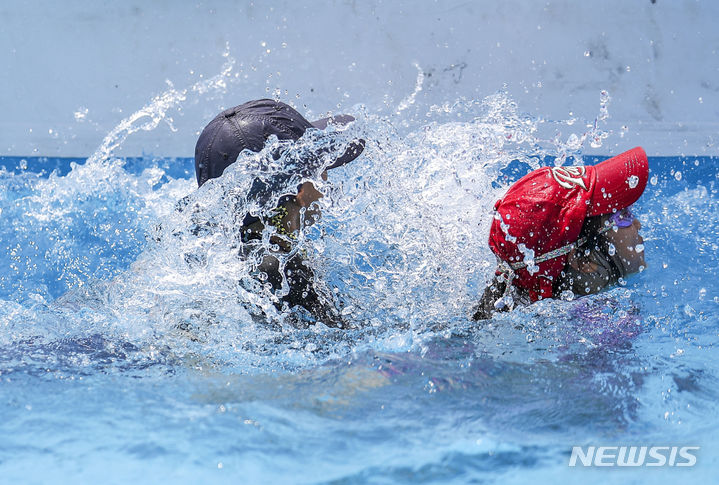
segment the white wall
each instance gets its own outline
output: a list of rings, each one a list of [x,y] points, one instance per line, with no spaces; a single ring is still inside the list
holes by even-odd
[[[548,120],[591,120],[599,114],[599,92],[606,89],[612,97],[607,127],[615,133],[603,147],[586,152],[611,153],[641,143],[650,154],[716,154],[719,120],[719,2],[704,0],[604,0],[600,2],[570,0],[394,1],[369,0],[301,1],[297,0],[184,2],[167,0],[90,1],[56,1],[3,2],[0,7],[0,155],[88,156],[118,123],[165,92],[164,108],[154,113],[163,120],[156,129],[131,135],[117,153],[134,156],[144,151],[163,156],[192,156],[197,133],[219,109],[280,91],[282,100],[294,103],[309,116],[365,105],[369,111],[390,115],[415,90],[419,71],[426,74],[412,107],[395,116],[399,122],[421,123],[429,106],[464,97],[477,100],[504,88],[518,103],[520,110]],[[581,133],[581,124],[561,129]],[[215,77],[208,87],[197,83]]]

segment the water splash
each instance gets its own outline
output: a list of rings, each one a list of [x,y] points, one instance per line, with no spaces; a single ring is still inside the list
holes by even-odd
[[[36,185],[26,208],[39,225],[62,220],[54,234],[82,225],[77,217],[95,220],[107,213],[106,234],[91,226],[91,234],[70,233],[61,245],[47,241],[48,259],[58,262],[72,291],[53,302],[44,301],[33,320],[54,321],[55,332],[66,335],[95,333],[130,344],[141,353],[165,349],[163,355],[194,355],[243,368],[308,365],[369,345],[389,349],[411,348],[432,335],[432,329],[465,320],[467,308],[492,270],[483,230],[491,217],[491,205],[502,189],[496,182],[507,165],[517,159],[528,160],[524,153],[533,143],[534,123],[519,114],[515,104],[502,93],[480,102],[458,103],[452,108],[473,115],[468,122],[434,123],[400,138],[391,121],[362,111],[356,112],[357,122],[332,139],[310,132],[287,151],[287,142],[273,141],[260,154],[246,154],[221,177],[193,192],[190,180],[168,180],[160,168],[148,168],[138,176],[125,171],[122,162],[108,156],[130,133],[155,126],[189,92],[171,89],[113,130],[91,160],[62,177],[54,175]],[[320,202],[324,220],[301,234],[297,244],[357,331],[338,331],[317,326],[303,331],[289,325],[268,292],[259,291],[252,271],[261,255],[239,258],[238,221],[246,211],[268,214],[283,193],[292,194],[304,180],[311,180],[326,196]],[[306,150],[325,150],[329,164],[333,154],[358,137],[368,141],[362,158],[330,173],[329,184],[321,181],[321,167],[307,177],[285,177],[284,189],[265,201],[248,201],[245,196],[254,178],[277,177],[287,161],[272,158],[278,150],[288,156],[301,156]],[[95,234],[107,260],[121,252],[127,269],[117,264],[108,278],[91,267],[98,262],[76,257]],[[107,209],[119,205],[142,221],[127,228],[109,222],[117,213]],[[268,236],[263,250],[272,251]],[[67,250],[65,257],[57,253],[63,245]],[[190,193],[177,208],[173,203]],[[133,244],[143,252],[127,250]]]
[[[415,103],[417,95],[422,91],[425,77],[424,71],[422,69],[417,63],[413,63],[418,72],[414,90],[411,94],[402,100],[397,107],[395,114],[399,115],[409,107]]]
[[[88,159],[87,165],[91,167],[97,162],[107,160],[118,147],[131,135],[139,131],[152,131],[162,122],[166,123],[173,129],[173,120],[169,114],[171,110],[176,108],[186,101],[189,92],[203,95],[211,91],[225,92],[227,88],[227,82],[231,77],[232,71],[236,61],[229,54],[229,45],[226,45],[226,49],[222,56],[226,59],[219,73],[205,80],[199,81],[188,88],[176,90],[171,81],[167,81],[168,89],[155,97],[147,104],[123,120],[106,135],[101,144]]]
[[[578,158],[588,142],[590,148],[600,148],[605,140],[610,136],[611,132],[605,131],[602,127],[610,117],[609,108],[611,97],[606,90],[601,90],[599,98],[599,112],[593,121],[586,123],[587,130],[580,134],[574,133],[570,133],[565,142],[562,139],[562,134],[558,133],[553,137],[554,153],[547,153],[556,156],[555,161],[555,166],[561,166],[571,157]],[[571,126],[577,121],[573,119],[566,122],[562,122]]]
[[[2,203],[3,216],[28,229],[13,229],[12,270],[4,276],[5,299],[2,303],[3,342],[11,346],[29,340],[41,345],[64,339],[131,362],[200,362],[246,371],[307,367],[365,349],[392,352],[421,349],[425,342],[442,335],[466,331],[481,348],[495,347],[506,354],[516,344],[536,357],[538,341],[557,357],[569,349],[579,352],[636,335],[631,328],[595,333],[586,327],[578,340],[564,304],[581,305],[584,298],[569,302],[546,302],[502,316],[489,324],[506,330],[486,333],[470,324],[467,315],[494,269],[494,258],[485,242],[495,200],[507,189],[509,167],[537,168],[543,155],[553,153],[552,145],[536,135],[542,121],[525,116],[505,92],[479,100],[461,100],[428,109],[432,116],[425,125],[401,135],[395,121],[356,107],[357,122],[336,137],[345,144],[358,137],[368,141],[364,154],[355,162],[331,171],[328,184],[321,180],[322,167],[304,177],[284,177],[284,190],[263,201],[248,201],[246,195],[253,179],[281,176],[285,160],[278,164],[273,155],[279,151],[286,158],[325,148],[329,158],[344,146],[333,146],[318,132],[311,132],[294,144],[272,140],[263,153],[246,154],[221,177],[194,191],[194,180],[168,177],[167,169],[151,163],[139,173],[128,172],[125,162],[108,155],[130,134],[160,122],[173,108],[188,102],[189,92],[209,93],[228,79],[226,74],[150,102],[147,114],[139,114],[109,135],[90,163],[44,179],[27,172],[4,176],[12,198]],[[301,234],[297,245],[355,330],[341,331],[319,326],[299,330],[275,307],[271,294],[260,289],[253,274],[260,252],[249,259],[239,257],[238,223],[245,212],[268,214],[283,193],[292,194],[299,183],[310,180],[326,195],[319,203],[324,218]],[[697,193],[681,194],[672,202],[677,210],[690,210]],[[655,210],[647,213],[658,227],[673,227],[671,217]],[[58,298],[57,290],[41,286],[55,280],[72,289]],[[625,308],[638,295],[616,295]],[[650,228],[648,241],[669,237]],[[88,335],[102,336],[88,343],[81,339]],[[262,250],[272,251],[268,234]],[[658,250],[647,246],[648,259]],[[112,351],[112,346],[124,349],[121,355]],[[705,227],[717,227],[710,219]],[[455,121],[458,112],[465,121]]]

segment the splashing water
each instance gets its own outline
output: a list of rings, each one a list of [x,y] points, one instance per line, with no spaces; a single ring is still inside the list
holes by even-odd
[[[417,95],[422,91],[425,77],[425,75],[423,71],[419,65],[415,63],[414,65],[418,72],[414,91],[406,98],[402,100],[396,110],[395,114],[399,115],[410,106],[414,104],[416,100]]]
[[[515,179],[553,158],[560,164],[612,133],[601,131],[610,96],[603,92],[599,115],[584,133],[542,140],[538,133],[546,122],[523,115],[507,93],[425,107],[421,68],[414,91],[383,113],[355,107],[356,122],[332,139],[312,130],[294,144],[272,139],[260,154],[244,154],[223,176],[196,189],[191,159],[119,159],[112,154],[133,134],[172,123],[172,113],[186,103],[228,89],[234,62],[229,56],[219,75],[181,90],[171,87],[110,131],[93,157],[45,176],[30,163],[21,171],[0,170],[1,239],[7,249],[0,281],[0,378],[22,380],[21,375],[55,385],[80,376],[91,384],[74,395],[61,386],[57,395],[90,417],[99,415],[83,390],[96,386],[111,397],[101,403],[119,415],[147,399],[154,403],[152,433],[170,437],[159,445],[170,457],[185,456],[170,442],[196,418],[211,432],[202,450],[252,449],[253,443],[288,443],[301,458],[308,445],[292,436],[316,436],[318,429],[302,420],[320,419],[323,431],[311,447],[325,457],[339,452],[338,477],[362,472],[362,463],[337,450],[333,417],[340,416],[359,435],[367,424],[380,437],[399,426],[423,451],[437,443],[431,452],[471,475],[478,459],[499,474],[525,454],[534,464],[557,461],[565,451],[547,443],[628,431],[623,437],[666,436],[666,426],[705,426],[705,419],[686,408],[687,403],[714,411],[716,369],[703,363],[715,348],[717,248],[717,190],[713,165],[684,164],[680,173],[671,166],[683,161],[652,160],[652,183],[637,209],[642,222],[649,268],[620,287],[592,297],[545,301],[495,317],[479,327],[467,315],[494,271],[494,257],[485,243],[495,201]],[[267,214],[303,181],[312,181],[325,196],[318,202],[323,218],[300,233],[297,244],[354,329],[295,328],[256,282],[253,272],[259,256],[239,257],[238,223],[246,212]],[[252,179],[283,176],[281,167],[308,152],[325,151],[325,166],[356,137],[368,141],[363,156],[321,178],[322,165],[306,177],[284,176],[283,190],[265,201],[246,200]],[[462,421],[463,425],[448,425],[452,439],[435,434],[437,427],[417,425],[416,419],[443,420]],[[139,387],[120,386],[130,397],[117,390],[114,379],[141,377]],[[246,438],[226,434],[239,423],[252,430]],[[289,433],[277,415],[290,413]],[[217,460],[214,451],[203,451],[202,461]],[[262,242],[265,253],[272,250],[268,232]],[[365,466],[384,466],[368,455]],[[262,457],[278,455],[269,444]],[[138,445],[144,457],[155,447]],[[365,449],[360,438],[347,446]],[[284,473],[292,474],[298,463],[291,462]],[[390,449],[403,449],[400,439]]]
[[[137,175],[126,172],[122,159],[112,159],[111,153],[136,131],[153,129],[168,119],[170,110],[187,99],[187,93],[223,89],[234,63],[230,58],[219,75],[180,91],[172,88],[123,121],[105,139],[94,155],[63,177],[55,174],[26,183],[29,195],[10,217],[24,213],[31,221],[29,231],[19,231],[12,269],[24,277],[4,280],[5,295],[20,292],[20,301],[31,300],[36,318],[53,321],[55,332],[84,335],[91,331],[125,341],[139,349],[164,347],[176,355],[197,354],[238,367],[311,365],[368,346],[385,350],[409,350],[441,329],[465,325],[469,310],[494,269],[493,257],[486,244],[486,231],[492,216],[492,205],[510,182],[505,173],[514,163],[527,170],[539,167],[542,141],[536,138],[537,121],[520,114],[515,103],[503,92],[472,103],[461,101],[427,113],[462,114],[469,122],[431,122],[401,137],[392,119],[360,110],[352,127],[334,137],[344,144],[329,146],[328,138],[312,131],[292,145],[274,140],[260,154],[244,155],[220,178],[195,191],[190,180],[170,178],[160,167],[148,167]],[[262,254],[249,259],[238,256],[238,224],[245,212],[269,214],[283,194],[293,194],[297,185],[310,179],[326,196],[319,202],[323,221],[303,231],[297,245],[356,330],[338,331],[319,326],[303,331],[283,323],[286,316],[274,308],[271,295],[256,290],[253,273]],[[285,158],[324,148],[329,165],[332,154],[357,137],[368,141],[361,159],[332,173],[327,184],[320,179],[321,167],[310,177],[287,176],[282,190],[260,204],[245,198],[253,178],[277,177],[289,161],[272,159],[279,149]],[[25,329],[13,322],[13,341],[37,336],[36,328]],[[421,91],[421,75],[414,93],[399,104],[398,113]],[[54,279],[57,284],[25,288],[28,283]],[[265,255],[272,250],[268,237],[264,238]]]
[[[431,124],[404,139],[398,137],[391,121],[361,112],[354,126],[340,134],[346,144],[359,136],[369,141],[360,160],[330,174],[330,182],[322,183],[319,169],[310,180],[327,195],[320,203],[324,219],[301,236],[298,245],[343,307],[343,314],[359,329],[354,333],[315,328],[304,332],[281,326],[281,331],[252,317],[263,312],[273,321],[283,321],[269,298],[243,288],[242,282],[251,279],[252,262],[237,256],[239,219],[247,211],[269,214],[282,194],[291,192],[306,179],[288,177],[282,190],[261,205],[244,199],[253,178],[275,176],[283,164],[272,161],[272,154],[284,144],[276,140],[258,155],[244,155],[220,178],[193,192],[187,180],[167,180],[160,168],[146,169],[137,178],[123,170],[121,160],[104,161],[101,156],[134,130],[148,128],[134,123],[148,112],[158,113],[151,123],[158,124],[169,103],[179,99],[175,94],[161,97],[122,123],[83,167],[76,164],[65,178],[53,175],[34,186],[29,207],[40,225],[51,221],[54,236],[92,215],[94,222],[104,210],[109,220],[115,216],[106,206],[125,212],[127,228],[101,221],[90,229],[94,234],[76,234],[75,248],[85,245],[95,236],[106,251],[99,259],[78,259],[68,254],[63,270],[73,274],[62,286],[76,288],[49,305],[53,320],[60,314],[64,333],[95,331],[120,338],[140,348],[167,346],[180,355],[191,350],[213,358],[228,358],[231,365],[296,365],[343,354],[377,339],[388,339],[387,348],[410,345],[433,327],[464,319],[475,295],[466,292],[485,280],[491,258],[480,229],[489,224],[492,200],[501,193],[492,184],[511,160],[525,159],[520,150],[531,142],[533,125],[518,115],[514,104],[501,94],[462,109],[479,109],[473,122]],[[327,138],[308,133],[283,156],[302,156],[303,150],[326,148]],[[181,210],[172,202],[189,191]],[[126,269],[111,257],[124,252]],[[176,329],[193,329],[192,340]],[[144,231],[149,231],[149,242],[142,241]],[[49,258],[56,264],[63,264],[61,258]],[[103,279],[93,283],[87,276]]]

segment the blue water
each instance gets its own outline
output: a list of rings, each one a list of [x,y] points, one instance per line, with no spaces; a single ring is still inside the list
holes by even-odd
[[[322,200],[323,219],[299,241],[357,328],[341,331],[318,326],[302,330],[283,324],[283,316],[237,284],[248,270],[231,249],[235,190],[250,179],[240,168],[197,191],[191,158],[93,156],[88,159],[0,157],[0,453],[1,483],[508,483],[547,482],[622,483],[631,482],[674,483],[696,478],[711,483],[719,473],[719,351],[719,242],[718,159],[686,157],[650,158],[651,180],[637,208],[646,244],[647,270],[606,293],[573,301],[545,301],[477,325],[466,318],[494,267],[485,241],[493,201],[526,171],[568,155],[533,137],[532,124],[496,99],[470,108],[461,121],[440,120],[398,129],[389,121],[360,113],[353,133],[371,140],[360,160],[332,172]],[[571,468],[566,465],[573,445],[636,445],[701,446],[695,468],[625,469]],[[190,230],[196,220],[213,221],[215,229],[199,236]],[[270,311],[271,325],[250,317],[252,306]],[[195,211],[176,211],[177,201],[188,195]],[[566,162],[579,161],[579,153],[572,152]],[[604,158],[584,157],[587,165]]]

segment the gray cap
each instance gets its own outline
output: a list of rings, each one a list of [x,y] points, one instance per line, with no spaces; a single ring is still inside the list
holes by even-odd
[[[270,136],[275,135],[280,140],[297,140],[310,128],[324,129],[330,124],[341,126],[355,120],[351,115],[341,115],[310,122],[291,107],[284,103],[268,99],[262,99],[248,102],[222,112],[207,125],[198,139],[195,150],[195,166],[198,185],[203,185],[207,180],[221,176],[225,169],[237,160],[239,154],[246,149],[255,152],[261,151]],[[363,152],[365,141],[359,139],[352,142],[342,155],[326,168],[331,169],[345,164],[357,158]],[[314,165],[313,160],[306,160],[307,165]]]

